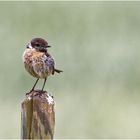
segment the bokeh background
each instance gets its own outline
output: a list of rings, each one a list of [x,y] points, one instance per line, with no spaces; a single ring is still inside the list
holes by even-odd
[[[33,37],[41,37],[47,39],[52,48],[48,50],[54,57],[56,61],[56,66],[64,71],[61,75],[49,76],[45,89],[55,97],[56,105],[56,121],[55,138],[136,138],[140,138],[140,51],[140,2],[54,2],[49,2],[0,2],[0,138],[20,138],[21,103],[25,97],[25,93],[29,91],[36,80],[25,71],[22,61],[22,55],[26,45]],[[40,88],[43,81],[39,81],[38,88]]]

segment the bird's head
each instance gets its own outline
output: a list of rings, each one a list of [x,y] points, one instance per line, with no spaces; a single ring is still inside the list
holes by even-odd
[[[45,52],[48,50],[46,49],[52,46],[49,46],[47,41],[41,38],[35,38],[31,40],[31,41],[27,46],[27,48],[31,48],[29,49],[33,48],[37,50],[38,51]]]

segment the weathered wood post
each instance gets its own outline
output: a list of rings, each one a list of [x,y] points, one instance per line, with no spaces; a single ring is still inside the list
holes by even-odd
[[[53,97],[50,95],[45,91],[42,91],[36,90],[29,93],[26,95],[26,99],[22,102],[21,119],[21,138],[24,139],[47,139],[52,140],[53,138],[54,132],[55,118],[55,114],[54,105],[55,105]]]

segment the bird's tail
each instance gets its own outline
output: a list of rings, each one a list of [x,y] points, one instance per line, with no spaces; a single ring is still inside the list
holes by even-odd
[[[62,70],[54,69],[55,72],[59,73],[64,72]]]

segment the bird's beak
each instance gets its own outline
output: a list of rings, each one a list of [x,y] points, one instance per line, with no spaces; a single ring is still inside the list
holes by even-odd
[[[52,47],[48,45],[47,48],[48,48]]]

